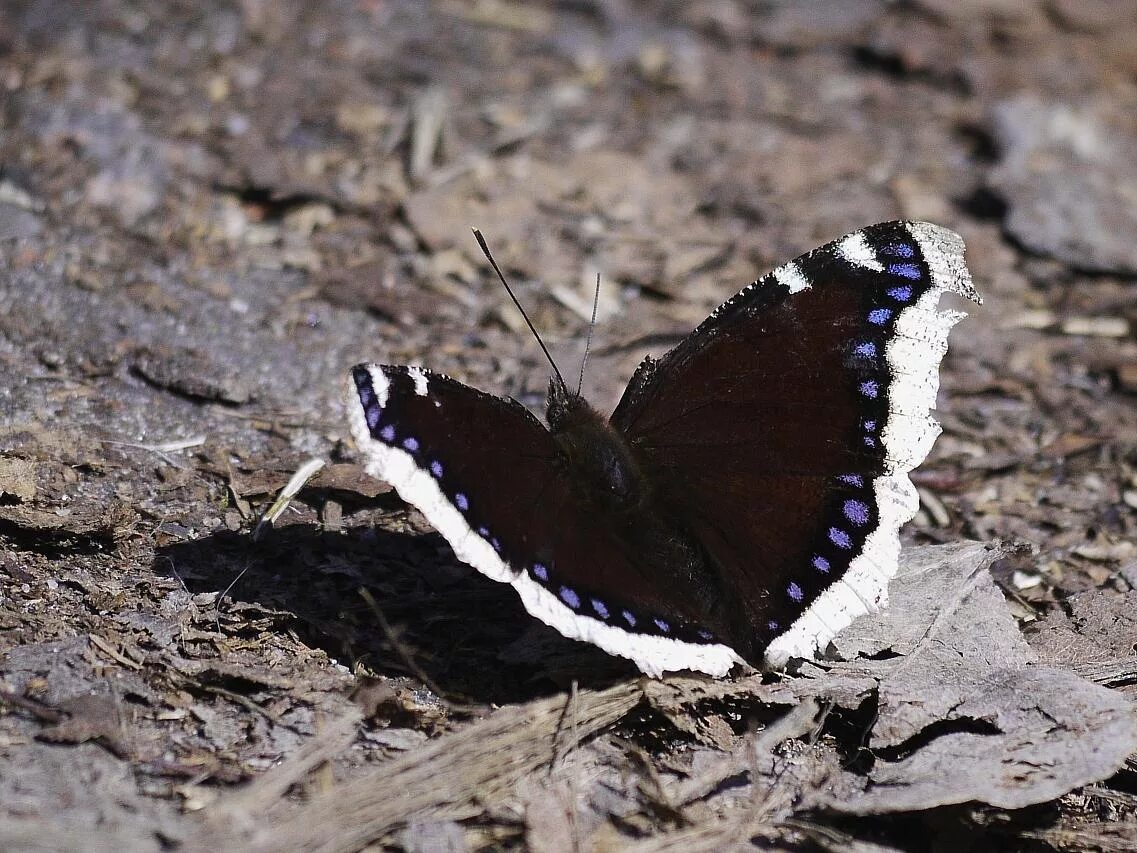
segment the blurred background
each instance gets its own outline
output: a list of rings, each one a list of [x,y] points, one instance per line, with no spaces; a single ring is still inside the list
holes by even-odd
[[[276,760],[363,676],[410,691],[427,675],[482,702],[520,701],[567,685],[585,659],[602,670],[610,663],[533,626],[505,591],[468,576],[417,515],[360,474],[343,419],[342,379],[356,361],[417,362],[540,409],[548,367],[469,234],[480,227],[567,375],[579,363],[596,274],[602,277],[600,317],[585,393],[608,410],[643,354],[666,351],[722,300],[779,263],[873,221],[918,217],[959,231],[984,305],[956,328],[944,369],[939,417],[946,431],[916,479],[924,503],[908,541],[1014,538],[1033,548],[995,570],[1043,658],[1133,652],[1137,479],[1137,4],[1104,0],[910,0],[639,2],[628,0],[382,2],[40,2],[0,4],[0,466],[0,673],[17,692],[38,676],[48,703],[104,688],[85,638],[94,633],[131,662],[136,739],[172,746],[178,768],[205,754],[212,780],[236,779]],[[27,721],[0,717],[0,728],[28,743],[3,757],[31,814],[56,800],[63,759],[31,738]],[[245,535],[298,464],[312,454],[332,461],[278,523],[275,537],[251,551]],[[174,820],[162,774],[138,769],[142,748],[124,750],[136,771],[115,795],[150,820]],[[295,684],[306,684],[309,704],[280,711],[296,729],[290,735],[217,692],[188,687],[169,672],[284,705]],[[392,625],[381,631],[358,586],[370,586]],[[67,795],[110,811],[104,792],[82,786]]]

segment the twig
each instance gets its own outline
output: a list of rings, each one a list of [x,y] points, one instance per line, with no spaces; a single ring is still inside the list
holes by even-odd
[[[133,448],[161,454],[188,449],[199,446],[205,443],[206,435],[198,435],[182,439],[178,439],[166,442],[148,444],[144,443],[137,443],[107,439],[101,439],[102,443]]]
[[[335,720],[322,731],[310,739],[295,753],[241,790],[225,799],[211,817],[218,821],[224,815],[231,819],[242,822],[251,827],[253,816],[260,814],[286,795],[289,789],[322,764],[331,760],[355,740],[362,714],[357,708]]]
[[[89,634],[88,636],[91,643],[114,660],[131,669],[138,670],[142,670],[142,664],[126,657],[114,649],[106,640],[95,634]]]
[[[453,710],[452,704],[445,696],[443,692],[416,662],[413,656],[400,640],[391,626],[369,590],[364,587],[360,587],[358,593],[371,609],[372,613],[392,648],[410,671],[416,677],[441,700],[448,710]]]
[[[325,464],[325,460],[317,458],[311,458],[301,465],[282,489],[277,498],[264,514],[251,535],[254,542],[259,541],[266,529],[272,526],[273,522],[284,512],[291,500],[304,486]]]
[[[482,721],[427,743],[421,748],[317,796],[281,820],[271,822],[252,837],[243,827],[234,827],[220,811],[205,829],[209,830],[182,849],[187,853],[214,853],[218,850],[239,849],[259,853],[285,849],[302,853],[351,853],[380,837],[400,823],[417,818],[442,819],[467,812],[472,801],[485,802],[510,794],[516,781],[547,763],[561,747],[549,742],[564,709],[564,696],[555,696],[518,706],[502,708]],[[585,739],[617,722],[642,700],[642,690],[635,682],[621,684],[603,691],[580,691],[576,738]]]

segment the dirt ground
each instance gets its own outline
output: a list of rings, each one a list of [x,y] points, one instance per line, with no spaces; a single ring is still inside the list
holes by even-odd
[[[0,849],[7,850],[633,850],[1135,850],[1137,835],[1137,385],[1137,5],[1109,0],[905,0],[518,3],[507,0],[145,3],[40,1],[0,3],[0,767]],[[937,414],[946,431],[914,478],[923,497],[893,614],[795,675],[648,681],[599,651],[565,640],[526,615],[511,590],[471,573],[417,514],[364,474],[348,437],[342,397],[346,369],[358,361],[417,362],[540,408],[548,367],[469,235],[480,226],[561,364],[579,364],[596,273],[605,283],[586,392],[601,409],[613,405],[638,360],[671,347],[718,303],[774,265],[868,223],[898,218],[928,219],[960,232],[983,304],[954,330]],[[329,462],[268,531],[251,533],[293,471],[313,456]],[[928,651],[927,626],[952,626],[940,652]]]

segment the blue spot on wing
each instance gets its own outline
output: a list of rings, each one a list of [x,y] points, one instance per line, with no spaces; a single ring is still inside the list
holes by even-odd
[[[842,549],[851,549],[853,544],[851,539],[847,532],[835,527],[831,527],[828,532],[828,536],[831,542],[836,546]]]
[[[912,263],[902,263],[898,264],[890,264],[887,268],[889,273],[914,280],[922,279],[923,275],[919,265]]]
[[[858,526],[868,525],[870,512],[868,505],[862,501],[858,500],[848,500],[844,503],[843,512],[846,518],[852,523]]]

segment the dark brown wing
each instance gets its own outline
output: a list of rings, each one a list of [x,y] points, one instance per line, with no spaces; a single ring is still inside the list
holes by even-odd
[[[962,315],[934,310],[943,289],[976,298],[962,260],[962,242],[952,233],[928,224],[893,222],[866,228],[782,266],[729,300],[664,358],[641,365],[610,421],[625,436],[667,505],[706,550],[720,582],[736,596],[749,635],[728,638],[735,650],[752,659],[766,649],[768,659],[779,664],[790,654],[808,654],[857,616],[882,604],[888,579],[896,570],[899,526],[916,512],[915,495],[906,473],[924,458],[939,429],[930,418],[949,327]]]
[[[537,419],[517,403],[478,392],[447,377],[412,367],[361,365],[354,368],[349,408],[354,439],[368,459],[368,472],[392,484],[404,500],[417,507],[453,548],[457,557],[493,579],[514,585],[529,612],[569,637],[593,642],[610,653],[630,658],[645,672],[659,675],[666,670],[694,669],[722,675],[738,660],[736,655],[699,626],[689,591],[660,581],[644,551],[635,547],[636,533],[618,529],[609,517],[592,512],[568,478],[556,441]]]

